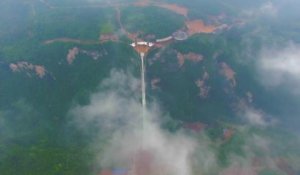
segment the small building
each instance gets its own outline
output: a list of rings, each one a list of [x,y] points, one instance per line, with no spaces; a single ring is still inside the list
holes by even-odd
[[[105,169],[102,169],[102,170],[99,175],[166,175],[165,167],[160,162],[157,156],[158,156],[156,152],[153,152],[153,150],[144,149],[140,149],[132,156],[132,160],[128,160],[130,161],[130,165],[126,168],[127,167],[117,167]]]
[[[158,43],[167,42],[173,39],[173,37],[171,36],[169,36],[164,38],[158,39],[155,41]]]
[[[179,41],[186,40],[188,38],[188,34],[185,32],[180,30],[178,31],[173,33],[173,37],[174,39]]]
[[[110,169],[103,169],[99,175],[129,175],[129,170],[126,168],[114,168]]]
[[[232,137],[234,134],[234,130],[229,128],[225,128],[224,130],[223,128],[223,137],[225,140],[229,140],[231,137],[232,139]]]
[[[207,125],[200,122],[196,122],[194,123],[185,123],[183,126],[183,128],[185,128],[189,130],[198,133],[196,132],[200,132],[204,130],[207,126]]]
[[[147,54],[147,53],[152,46],[154,46],[154,44],[150,42],[141,41],[139,42],[135,42],[130,45],[140,54]]]

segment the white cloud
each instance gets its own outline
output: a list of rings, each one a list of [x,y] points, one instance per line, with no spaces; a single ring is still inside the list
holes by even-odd
[[[245,140],[245,144],[235,146],[239,147],[243,145],[242,149],[246,152],[246,157],[233,152],[226,153],[229,160],[229,166],[221,169],[218,158],[219,151],[224,151],[224,145],[231,143],[221,139],[216,141],[210,140],[204,133],[188,135],[183,131],[179,131],[175,133],[168,132],[160,127],[160,121],[164,120],[157,105],[149,103],[147,111],[144,111],[140,102],[139,81],[128,73],[112,71],[111,75],[108,79],[104,80],[100,87],[101,91],[91,96],[91,104],[84,106],[76,106],[70,112],[76,123],[81,129],[95,134],[95,140],[90,144],[95,154],[95,163],[100,166],[95,169],[114,167],[126,167],[132,170],[133,161],[137,166],[146,159],[146,164],[150,166],[149,172],[145,172],[144,175],[153,174],[169,174],[180,175],[203,174],[227,174],[237,169],[241,172],[257,172],[256,167],[252,166],[252,162],[258,150],[264,152],[269,151],[269,142],[265,141],[263,137],[256,136],[252,138],[248,133],[247,129],[235,129],[236,134],[242,133],[243,137],[241,139]],[[250,108],[245,108],[243,112],[251,124],[255,126],[264,126],[268,125],[262,113]],[[143,114],[146,118],[144,130],[141,130]],[[268,165],[265,162],[262,166]]]
[[[261,5],[261,7],[259,9],[260,13],[266,15],[272,16],[276,16],[277,14],[278,9],[277,8],[273,3],[269,1],[270,2],[267,2]]]
[[[283,87],[291,89],[294,92],[299,92],[298,89],[300,86],[300,46],[295,44],[291,43],[289,45],[283,48],[279,48],[264,49],[261,54],[260,58],[257,62],[257,65],[260,77],[259,78],[264,85],[271,87]]]
[[[278,10],[278,9],[273,3],[269,1],[270,2],[266,2],[260,5],[262,6],[259,7],[254,9],[250,9],[243,11],[243,14],[247,16],[248,17],[252,17],[250,18],[257,17],[263,17],[261,16],[269,17],[273,17],[277,16]]]
[[[106,167],[117,166],[130,168],[135,160],[139,161],[140,156],[148,156],[151,162],[151,170],[155,173],[162,173],[157,171],[167,172],[165,174],[184,175],[191,175],[191,158],[196,146],[196,142],[190,137],[180,132],[176,133],[170,133],[160,128],[159,119],[161,116],[156,106],[150,104],[148,108],[144,111],[140,102],[139,95],[139,81],[129,74],[122,72],[111,71],[111,77],[103,81],[100,88],[101,92],[93,95],[90,104],[86,106],[77,106],[70,112],[75,118],[75,122],[83,129],[89,130],[94,127],[99,128],[99,136],[108,135],[109,140],[103,147],[103,138],[93,144],[93,148],[102,147],[102,150],[97,157],[100,167]],[[144,130],[142,130],[142,117],[144,114],[145,120]],[[140,162],[135,163],[139,164]]]
[[[247,120],[250,124],[260,126],[264,126],[268,125],[268,124],[265,119],[262,113],[256,110],[252,109],[248,109],[246,110],[244,115]]]
[[[245,121],[247,125],[249,125],[257,127],[265,127],[277,124],[278,121],[274,118],[267,114],[263,111],[254,107],[250,104],[244,99],[240,99],[238,103],[235,105],[237,114],[241,117],[241,119]]]

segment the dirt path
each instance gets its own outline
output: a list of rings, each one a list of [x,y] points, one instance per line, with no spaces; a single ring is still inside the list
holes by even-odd
[[[113,40],[104,40],[100,41],[92,40],[84,40],[68,38],[54,38],[56,39],[52,39],[44,41],[43,44],[47,45],[48,44],[57,43],[55,42],[66,43],[72,43],[86,45],[91,45],[104,44],[104,43],[112,41]],[[123,43],[128,44],[124,42],[119,40],[115,40],[112,42],[119,43]]]
[[[132,40],[132,41],[139,40],[138,35],[138,33],[129,33],[126,29],[122,23],[121,18],[121,12],[120,7],[135,6],[139,6],[143,7],[148,6],[155,6],[170,10],[185,17],[186,18],[185,25],[187,29],[187,34],[188,32],[189,36],[199,33],[212,33],[218,28],[215,26],[211,25],[207,25],[201,20],[196,20],[192,21],[188,20],[188,9],[185,7],[176,4],[172,4],[160,2],[156,2],[151,0],[142,0],[135,2],[131,3],[127,3],[113,2],[109,1],[101,3],[89,5],[79,6],[75,7],[77,6],[60,7],[51,5],[47,0],[39,0],[48,7],[52,9],[69,9],[92,8],[103,8],[110,7],[115,8],[116,14],[116,19],[119,26],[122,34],[125,34],[128,38]],[[100,44],[104,42],[111,41],[109,40],[102,41],[84,40],[69,38],[55,38],[57,39],[48,40],[43,43],[46,44],[50,44],[56,42],[74,43],[81,44]]]
[[[115,7],[116,13],[116,18],[122,33],[127,33],[127,32],[124,27],[121,21],[121,14],[120,7],[118,6]]]
[[[188,34],[191,35],[198,33],[211,33],[216,32],[214,31],[218,28],[215,26],[211,25],[207,25],[201,20],[194,20],[192,21],[186,21],[185,23],[188,29]]]
[[[188,16],[188,11],[190,11],[186,8],[182,6],[180,6],[176,4],[159,3],[158,3],[157,4],[156,6],[167,9],[168,10],[172,11],[176,13],[185,17],[186,19]]]
[[[94,4],[90,5],[72,6],[64,6],[66,7],[55,6],[51,5],[47,0],[41,0],[39,1],[48,7],[48,8],[55,9],[71,9],[90,8],[103,8],[112,7],[118,9],[122,6],[138,6],[142,7],[151,6],[151,5],[167,9],[172,11],[176,13],[185,16],[186,18],[188,14],[188,10],[186,7],[180,6],[176,4],[172,4],[160,2],[154,2],[150,0],[143,0],[135,2],[130,3],[110,2]]]
[[[97,44],[101,44],[101,42],[100,41],[88,40],[84,40],[69,38],[54,38],[56,39],[47,40],[42,43],[47,44],[51,44],[56,42],[69,43],[83,44],[90,45]]]
[[[127,37],[133,41],[138,40],[139,40],[138,35],[138,34],[128,32],[122,23],[121,18],[121,13],[120,6],[116,6],[115,8],[116,12],[116,19],[118,23],[121,30],[121,33],[126,35]]]
[[[40,2],[46,6],[51,9],[55,7],[53,6],[46,0],[40,0]]]

